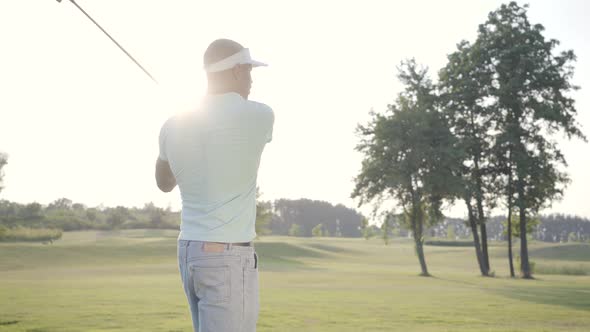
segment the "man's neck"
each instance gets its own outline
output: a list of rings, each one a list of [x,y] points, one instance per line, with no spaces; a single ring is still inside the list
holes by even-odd
[[[247,97],[243,95],[239,92],[234,89],[225,87],[215,87],[209,86],[207,92],[208,95],[217,95],[229,93],[236,93],[240,95],[245,99],[247,99]]]

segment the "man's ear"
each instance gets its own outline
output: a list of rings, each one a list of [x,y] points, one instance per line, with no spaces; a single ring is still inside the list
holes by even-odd
[[[239,80],[241,74],[240,69],[241,71],[240,65],[237,65],[232,68],[232,75],[234,80]]]

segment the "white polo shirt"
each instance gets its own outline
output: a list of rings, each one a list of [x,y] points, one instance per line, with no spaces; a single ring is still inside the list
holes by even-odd
[[[179,239],[220,242],[247,242],[255,239],[256,199],[257,174],[262,152],[266,143],[271,141],[274,119],[274,114],[270,106],[245,99],[236,92],[206,96],[199,110],[171,117],[162,127],[159,139],[159,158],[168,162],[179,186],[182,200],[182,216]]]

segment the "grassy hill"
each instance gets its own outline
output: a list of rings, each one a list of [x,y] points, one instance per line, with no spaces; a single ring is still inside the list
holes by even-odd
[[[478,274],[473,247],[426,246],[426,258],[432,278],[417,277],[419,269],[411,241],[396,238],[388,247],[378,240],[323,238],[263,237],[255,243],[260,258],[261,306],[258,331],[587,331],[590,323],[590,245],[531,243],[530,253],[538,268],[537,281],[509,280],[505,243],[492,243],[490,248],[491,264],[497,278],[481,278]],[[176,232],[161,230],[130,230],[117,232],[68,232],[52,245],[29,243],[0,243],[0,331],[189,331],[191,326],[188,308],[181,286],[176,257]]]

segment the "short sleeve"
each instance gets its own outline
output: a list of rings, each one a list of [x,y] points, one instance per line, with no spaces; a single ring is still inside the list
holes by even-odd
[[[161,128],[159,136],[159,154],[158,158],[164,161],[168,161],[166,150],[166,140],[168,135],[170,119],[164,123],[164,124]]]
[[[268,108],[270,113],[269,116],[269,125],[266,138],[266,142],[269,143],[272,141],[274,124],[274,112],[270,107]]]
[[[248,106],[250,110],[252,110],[256,120],[256,129],[258,130],[260,139],[264,139],[264,142],[267,143],[271,142],[273,137],[274,115],[272,108],[265,104],[253,101],[248,101]]]

